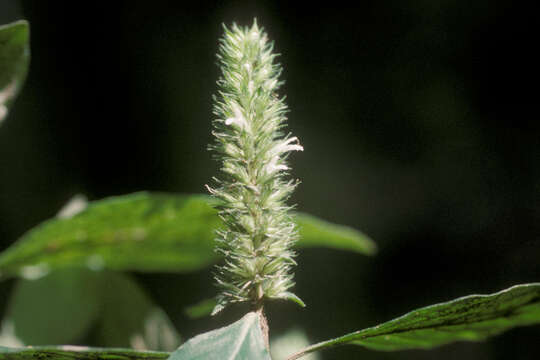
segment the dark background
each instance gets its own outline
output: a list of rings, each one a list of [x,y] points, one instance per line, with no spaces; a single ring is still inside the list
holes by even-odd
[[[289,130],[300,138],[306,150],[292,156],[293,175],[303,181],[292,199],[300,210],[363,230],[379,243],[380,251],[375,258],[324,249],[303,250],[298,258],[296,291],[309,306],[302,310],[287,304],[269,305],[271,333],[277,334],[292,327],[304,328],[313,343],[394,318],[411,309],[473,293],[491,293],[518,283],[540,281],[540,163],[538,109],[537,13],[511,1],[363,1],[353,8],[337,2],[326,8],[286,1],[209,3],[173,1],[149,2],[50,2],[1,0],[0,24],[25,17],[32,27],[32,61],[26,85],[0,131],[0,248],[5,248],[29,228],[50,217],[76,193],[85,193],[91,200],[141,190],[199,193],[218,169],[205,147],[211,140],[211,98],[219,72],[214,60],[222,23],[251,24],[254,15],[276,43],[286,82],[282,90],[290,107]],[[454,344],[432,351],[377,353],[352,346],[323,352],[323,359],[536,359],[540,357],[540,327],[520,328],[482,344]],[[185,338],[224,324],[234,315],[189,322],[182,313],[182,306],[215,294],[210,271],[187,275],[139,274],[136,278],[169,314]],[[11,284],[0,285],[4,300]]]

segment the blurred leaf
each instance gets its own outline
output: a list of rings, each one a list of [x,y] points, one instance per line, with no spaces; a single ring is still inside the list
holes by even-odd
[[[306,307],[304,301],[295,294],[291,292],[285,292],[284,295],[283,299],[291,301],[295,303],[299,306],[302,307]]]
[[[339,345],[350,344],[360,345],[375,350],[390,351],[410,349],[427,349],[457,341],[479,341],[515,327],[536,324],[540,324],[540,283],[533,283],[514,286],[508,289],[489,295],[473,295],[419,309],[393,320],[374,327],[359,331],[334,339],[316,344],[290,357],[290,360],[296,359],[307,353]]]
[[[297,244],[298,248],[319,247],[324,247],[350,251],[368,255],[374,255],[377,249],[375,243],[366,235],[350,227],[331,223],[303,213],[297,213],[295,217],[299,228],[300,235],[300,239]]]
[[[8,106],[16,96],[24,81],[28,69],[30,49],[29,48],[29,23],[23,19],[9,24],[0,26],[0,125],[8,113]]]
[[[286,357],[292,353],[309,345],[309,342],[307,337],[305,331],[298,329],[292,329],[277,337],[271,341],[271,354],[273,359],[277,360],[286,359]],[[305,360],[320,360],[320,355],[316,353],[306,355]]]
[[[57,214],[57,217],[63,219],[67,219],[72,217],[84,210],[88,205],[88,201],[87,197],[83,194],[76,194],[61,208]]]
[[[20,347],[25,346],[20,339],[15,336],[14,326],[12,321],[8,319],[3,321],[0,328],[0,346],[13,347]]]
[[[132,348],[139,350],[149,350],[172,351],[176,349],[181,343],[179,334],[175,330],[174,326],[164,311],[158,307],[154,307],[147,315],[144,319],[144,328],[139,330],[139,332],[130,337],[130,344]],[[111,331],[115,331],[113,327]]]
[[[0,346],[0,360],[34,360],[38,359],[59,360],[151,360],[166,360],[170,353],[145,351],[145,352],[128,349],[113,349],[93,348],[78,346],[52,346],[24,348],[8,348]]]
[[[46,345],[71,343],[79,341],[92,330],[100,346],[134,347],[140,350],[174,350],[179,344],[179,338],[170,321],[161,309],[157,308],[134,282],[126,275],[110,272],[94,272],[83,269],[65,269],[53,273],[38,280],[19,280],[10,298],[7,314],[3,322],[11,332],[5,334],[6,339],[12,338],[29,345]]]
[[[108,272],[101,279],[101,292],[102,310],[98,327],[98,345],[103,346],[124,347],[128,346],[140,350],[156,350],[171,351],[176,349],[180,343],[180,338],[173,325],[163,310],[154,305],[138,285],[127,276],[122,274]]]
[[[21,280],[16,284],[10,298],[6,317],[2,322],[12,322],[14,329],[14,334],[23,344],[32,345],[45,345],[71,343],[82,337],[98,317],[101,310],[100,297],[100,287],[98,274],[89,271],[77,270],[55,272],[37,281]]]
[[[20,275],[24,277],[34,278],[51,269],[73,266],[84,266],[95,269],[106,268],[116,270],[162,271],[174,271],[181,272],[198,270],[216,261],[218,257],[213,250],[213,231],[220,223],[213,209],[207,204],[206,197],[143,193],[114,197],[90,203],[86,209],[70,218],[59,218],[48,220],[30,231],[0,256],[0,275],[7,276]]]
[[[270,356],[265,346],[263,336],[260,327],[259,317],[257,313],[252,312],[247,314],[240,320],[228,326],[199,335],[191,339],[184,344],[177,350],[170,355],[169,360],[264,360],[271,360]]]
[[[202,195],[180,195],[142,192],[123,196],[114,197],[90,203],[85,209],[77,208],[79,212],[46,221],[28,232],[0,256],[0,278],[19,275],[28,278],[38,278],[53,269],[71,266],[84,266],[94,269],[106,268],[116,270],[158,271],[183,272],[198,270],[216,262],[220,258],[214,251],[214,231],[222,224],[211,204],[212,198]],[[308,215],[298,214],[298,222],[301,238],[298,247],[322,246],[370,254],[374,252],[375,247],[372,241],[359,232],[347,227],[331,224]]]
[[[184,313],[191,319],[196,319],[204,317],[210,315],[212,311],[217,304],[217,298],[208,298],[210,299],[205,299],[199,302],[184,309]]]

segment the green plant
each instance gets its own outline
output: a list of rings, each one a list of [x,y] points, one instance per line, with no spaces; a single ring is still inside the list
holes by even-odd
[[[220,87],[219,96],[215,98],[215,131],[216,143],[211,148],[216,151],[223,164],[222,168],[226,181],[216,180],[220,188],[207,188],[219,201],[220,215],[227,227],[218,232],[218,250],[225,257],[225,265],[220,266],[216,279],[223,290],[214,313],[218,312],[229,303],[251,301],[256,311],[262,311],[264,299],[293,299],[301,303],[297,296],[287,291],[293,286],[291,268],[294,264],[292,248],[298,237],[297,230],[290,214],[291,209],[285,203],[297,184],[284,178],[284,174],[289,168],[284,162],[290,151],[303,151],[296,138],[282,133],[287,109],[283,99],[277,97],[276,92],[280,84],[278,76],[281,72],[280,66],[274,63],[275,56],[265,34],[255,22],[251,29],[241,29],[234,24],[231,30],[225,27],[225,35],[221,43],[219,57],[223,73],[218,83]]]
[[[297,183],[284,179],[288,168],[285,162],[288,152],[302,149],[295,138],[283,132],[286,108],[282,99],[276,96],[280,70],[263,30],[255,24],[250,28],[227,27],[221,45],[220,59],[223,72],[215,108],[216,142],[213,147],[223,164],[223,178],[210,192],[215,196],[140,193],[106,199],[87,204],[84,199],[76,198],[54,218],[38,226],[27,233],[0,256],[0,278],[22,277],[13,291],[10,309],[2,324],[1,338],[12,344],[13,348],[0,348],[0,359],[65,358],[99,359],[106,358],[135,359],[270,359],[267,337],[268,328],[262,311],[264,300],[289,299],[304,304],[288,290],[292,287],[293,247],[325,246],[373,255],[375,247],[371,240],[356,230],[328,223],[305,214],[293,213],[285,201]],[[540,323],[540,283],[515,286],[491,295],[474,295],[416,310],[389,322],[314,345],[289,355],[288,359],[297,359],[311,352],[339,345],[353,344],[384,351],[419,348],[427,349],[451,342],[480,340],[517,326]],[[233,302],[250,302],[253,310],[231,325],[198,336],[186,342],[174,352],[155,352],[141,349],[172,350],[179,344],[178,335],[165,314],[121,271],[188,272],[222,262],[217,271],[217,279],[222,292],[216,304],[212,299],[191,312],[205,315],[216,305],[214,312]],[[28,34],[27,23],[22,22],[0,28],[0,64],[5,81],[0,84],[0,94],[11,101],[15,93],[10,84],[23,78],[26,69]],[[98,332],[101,345],[127,344],[141,350],[78,347],[68,346],[23,348],[26,344],[57,343],[91,328]],[[44,310],[38,314],[28,312],[25,303],[39,297]],[[218,236],[218,253],[213,251],[216,228]],[[51,298],[47,297],[47,289],[54,289]],[[89,311],[79,312],[81,303]]]
[[[28,26],[27,22],[23,20],[7,25],[0,26],[0,44],[2,52],[0,54],[0,125],[8,113],[8,108],[20,89],[25,79],[29,60],[29,48],[28,44],[29,38]]]

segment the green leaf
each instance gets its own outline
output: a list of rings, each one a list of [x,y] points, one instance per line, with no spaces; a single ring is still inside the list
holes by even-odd
[[[187,272],[201,269],[216,262],[220,258],[214,251],[214,233],[221,223],[208,195],[181,195],[141,192],[128,195],[108,198],[90,203],[86,208],[74,215],[67,211],[62,211],[62,216],[44,222],[28,232],[0,256],[0,277],[22,276],[28,278],[37,278],[51,270],[64,267],[83,266],[93,269],[105,268],[124,271],[129,270],[157,272]],[[350,228],[332,224],[304,214],[298,214],[297,220],[301,238],[297,246],[302,247],[322,246],[370,254],[376,249],[373,242],[359,232]]]
[[[155,350],[173,350],[179,345],[179,337],[169,319],[162,310],[155,306],[134,281],[125,275],[111,272],[94,272],[83,269],[65,269],[50,274],[38,280],[21,280],[17,283],[9,301],[6,317],[2,321],[3,327],[0,339],[4,338],[7,342],[0,345],[16,344],[49,345],[71,343],[81,341],[91,329],[97,344],[101,346],[126,347],[134,347],[140,350],[150,349]]]
[[[281,334],[275,337],[271,341],[271,354],[272,358],[277,360],[286,359],[287,356],[293,352],[303,348],[310,344],[307,336],[304,330],[297,328],[292,328]],[[313,353],[305,356],[304,360],[321,360],[320,354],[316,353]]]
[[[210,315],[212,311],[218,303],[216,297],[212,298],[204,299],[199,302],[184,309],[184,314],[192,319],[198,319]]]
[[[191,339],[181,346],[179,349],[172,353],[168,360],[267,360],[271,360],[270,356],[266,348],[260,325],[259,314],[252,312],[247,314],[240,320],[228,326],[199,335]]]
[[[183,310],[185,315],[192,319],[197,319],[211,315],[213,311],[218,305],[218,301],[216,297],[212,298],[204,299],[197,303],[187,307]],[[285,292],[285,296],[281,299],[294,302],[301,307],[307,307],[303,300],[293,293],[289,292]],[[218,312],[222,310],[220,309]]]
[[[295,216],[299,229],[300,235],[300,239],[297,244],[298,248],[317,247],[325,247],[356,252],[368,255],[374,255],[377,249],[375,243],[367,236],[361,232],[350,227],[331,223],[307,214],[299,213]]]
[[[28,278],[36,278],[50,270],[66,267],[83,266],[93,269],[98,269],[183,272],[201,269],[215,262],[218,258],[213,249],[213,229],[217,228],[219,221],[214,210],[209,205],[205,196],[191,196],[142,193],[114,197],[90,203],[87,208],[71,217],[65,217],[48,220],[25,234],[0,256],[0,275],[6,277],[18,275]]]
[[[508,289],[489,295],[473,295],[419,309],[386,323],[314,345],[290,357],[289,360],[297,359],[308,353],[339,345],[350,344],[360,345],[375,350],[390,351],[410,349],[427,349],[457,341],[479,341],[515,327],[536,324],[540,324],[540,283],[534,283],[514,286]]]
[[[291,292],[285,292],[283,299],[294,302],[295,303],[301,307],[306,307],[304,301],[295,294]]]
[[[136,283],[124,274],[105,272],[101,278],[101,297],[102,311],[98,320],[96,343],[101,346],[122,347],[131,347],[141,350],[155,350],[172,351],[180,345],[180,337],[169,318],[163,310],[155,305]]]
[[[8,348],[0,346],[0,360],[34,360],[38,359],[59,360],[151,360],[166,360],[170,353],[161,352],[143,351],[137,351],[129,349],[111,348],[106,349],[100,348],[93,348],[78,346],[52,346],[42,347],[20,348]]]
[[[8,107],[19,91],[25,79],[28,67],[30,54],[29,45],[29,25],[27,21],[21,20],[5,25],[0,26],[0,125],[8,113]]]
[[[73,270],[56,272],[35,281],[23,280],[18,281],[11,294],[6,315],[2,324],[9,323],[13,324],[13,334],[21,343],[29,345],[47,345],[71,343],[83,337],[99,315],[101,306],[99,296],[100,292],[98,274],[89,271]]]

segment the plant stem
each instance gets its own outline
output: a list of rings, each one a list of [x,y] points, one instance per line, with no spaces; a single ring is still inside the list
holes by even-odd
[[[260,322],[260,326],[267,350],[270,351],[269,342],[269,328],[267,318],[264,312],[264,295],[263,290],[261,284],[257,284],[256,291],[255,299],[253,300],[252,307],[253,311],[257,313],[259,317]]]
[[[265,344],[266,348],[270,353],[269,336],[269,328],[267,318],[264,312],[264,308],[261,301],[261,303],[260,307],[254,311],[256,311],[259,317],[260,322],[260,326]]]

